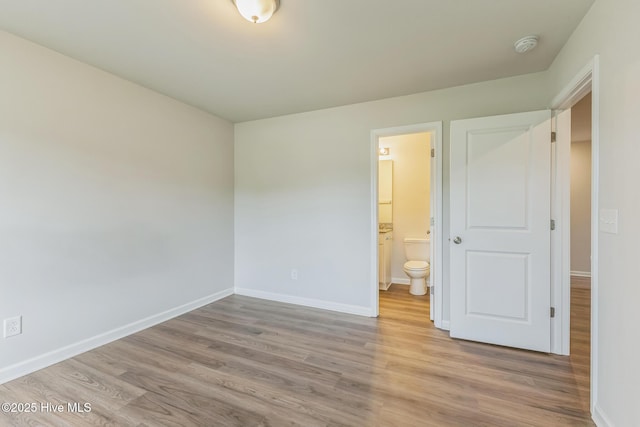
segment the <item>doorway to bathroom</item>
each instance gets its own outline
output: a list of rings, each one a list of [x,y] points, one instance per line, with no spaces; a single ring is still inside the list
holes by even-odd
[[[442,161],[442,122],[392,128],[372,130],[372,220],[371,229],[373,246],[378,250],[372,251],[373,278],[372,289],[372,304],[376,311],[375,315],[392,315],[394,308],[403,307],[414,312],[424,320],[432,320],[438,328],[442,319]],[[419,268],[407,271],[405,251],[405,240],[413,243],[412,250],[419,250],[417,258],[424,258],[422,252],[426,247],[428,263],[416,260]]]

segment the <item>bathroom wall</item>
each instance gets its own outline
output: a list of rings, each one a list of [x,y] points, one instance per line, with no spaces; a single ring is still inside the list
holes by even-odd
[[[589,93],[571,109],[572,136],[571,147],[571,199],[570,203],[571,215],[571,255],[570,266],[572,274],[582,276],[590,276],[591,268],[591,149],[591,96]]]
[[[392,266],[391,270],[393,283],[409,284],[409,280],[403,270],[405,260],[403,242],[404,237],[426,237],[430,227],[430,133],[411,134],[380,138],[380,147],[390,147],[390,154],[379,158],[393,160],[394,164],[393,185],[393,245]]]
[[[233,291],[233,124],[30,42],[0,31],[0,198],[2,205],[0,212],[0,319],[22,315],[23,334],[5,339],[0,337],[0,383],[189,310]]]

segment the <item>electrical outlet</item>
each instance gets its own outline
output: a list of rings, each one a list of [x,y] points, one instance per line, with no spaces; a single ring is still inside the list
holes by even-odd
[[[7,338],[13,336],[22,334],[22,316],[15,316],[17,317],[8,318],[4,320],[4,338]]]
[[[294,280],[298,280],[298,270],[296,269],[292,269],[291,272],[291,279]]]

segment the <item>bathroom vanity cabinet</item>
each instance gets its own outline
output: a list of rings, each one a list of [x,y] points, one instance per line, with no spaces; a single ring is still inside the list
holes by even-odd
[[[379,233],[379,289],[386,290],[391,286],[391,265],[392,243],[392,231]]]

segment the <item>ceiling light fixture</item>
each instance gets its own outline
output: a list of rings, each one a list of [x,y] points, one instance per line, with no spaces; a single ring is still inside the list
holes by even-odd
[[[517,53],[524,53],[529,51],[533,49],[537,46],[539,38],[535,35],[531,35],[522,38],[518,40],[514,43],[514,48]]]
[[[281,1],[277,0],[232,0],[241,15],[247,20],[254,23],[263,23],[270,19],[279,7]]]

